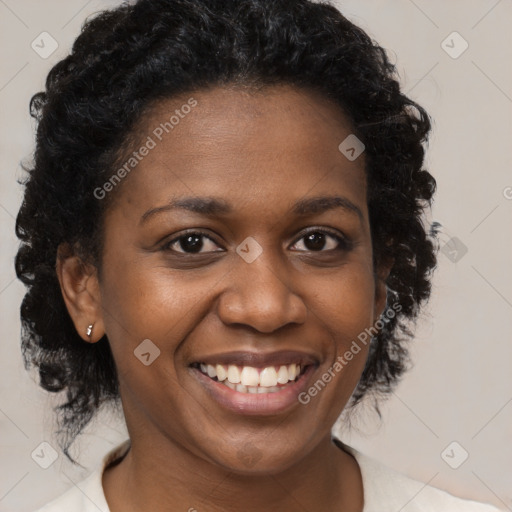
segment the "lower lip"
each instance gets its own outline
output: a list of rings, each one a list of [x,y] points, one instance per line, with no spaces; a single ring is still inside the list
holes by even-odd
[[[222,406],[236,413],[248,415],[272,415],[286,411],[294,405],[300,405],[298,395],[306,388],[309,377],[315,370],[315,365],[309,365],[301,376],[295,381],[284,386],[282,390],[270,393],[260,393],[256,394],[239,392],[230,388],[223,384],[210,378],[199,370],[195,368],[191,368],[193,373],[213,399]]]

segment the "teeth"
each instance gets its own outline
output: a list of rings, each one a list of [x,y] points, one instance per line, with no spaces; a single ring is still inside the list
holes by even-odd
[[[219,364],[217,364],[216,367],[216,372],[218,380],[222,382],[222,381],[226,380],[227,376],[227,373],[223,366]]]
[[[289,378],[288,370],[286,366],[281,366],[278,371],[277,374],[277,383],[282,384],[287,384],[289,379],[288,376]]]
[[[222,382],[232,389],[246,393],[261,393],[274,392],[280,389],[278,383],[282,386],[295,379],[301,374],[301,366],[296,364],[282,365],[278,367],[270,366],[259,370],[253,367],[245,366],[240,370],[239,366],[233,365],[226,366],[220,364],[212,365],[206,365],[201,363],[199,366],[202,373],[206,374],[212,379],[216,377],[219,382]]]
[[[260,386],[266,387],[270,387],[278,385],[277,384],[277,375],[276,371],[274,367],[268,367],[263,369],[260,375]]]
[[[209,365],[207,365],[207,372],[209,377],[212,378],[216,377],[217,374],[215,369],[213,366]]]
[[[231,365],[229,365],[227,373],[227,378],[229,382],[235,384],[240,383],[240,372],[237,366]]]
[[[258,370],[252,367],[243,367],[240,378],[242,383],[247,386],[258,386],[260,383],[260,379],[259,375]]]

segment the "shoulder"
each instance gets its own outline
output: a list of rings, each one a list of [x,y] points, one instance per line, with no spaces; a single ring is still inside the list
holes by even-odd
[[[74,512],[110,512],[103,489],[102,482],[103,473],[105,468],[114,461],[125,454],[130,445],[129,439],[114,447],[106,454],[88,477],[73,486],[60,496],[33,512],[61,512],[65,511]]]
[[[344,449],[356,459],[361,471],[363,482],[365,504],[364,512],[384,512],[400,510],[404,512],[500,512],[494,506],[456,497],[447,492],[424,483],[410,478],[386,466],[382,463],[342,443]]]

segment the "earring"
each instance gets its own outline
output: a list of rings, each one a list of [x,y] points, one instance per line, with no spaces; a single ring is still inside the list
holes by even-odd
[[[86,334],[89,338],[90,340],[91,336],[93,327],[94,324],[91,324],[87,327]]]

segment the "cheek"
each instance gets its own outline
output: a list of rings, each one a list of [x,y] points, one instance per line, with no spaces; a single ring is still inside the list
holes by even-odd
[[[373,274],[364,263],[354,263],[339,273],[337,278],[326,279],[323,283],[323,288],[317,287],[319,291],[316,296],[314,304],[316,314],[325,321],[337,338],[341,335],[344,342],[348,342],[347,338],[355,339],[359,333],[372,325],[374,321],[375,301],[375,283]]]
[[[319,374],[321,382],[309,389],[306,398],[320,394],[324,397],[315,403],[314,407],[323,408],[325,414],[334,422],[345,406],[360,378],[367,360],[370,338],[366,333],[373,324],[374,314],[375,282],[369,266],[362,260],[346,266],[337,279],[325,280],[324,285],[324,292],[319,294],[315,306],[317,308],[315,312],[329,332],[330,347],[326,348],[327,358]],[[322,389],[326,380],[328,389],[326,393],[320,393],[317,389]],[[319,408],[316,414],[321,414]]]
[[[193,287],[184,286],[179,278],[172,277],[170,273],[164,269],[149,269],[141,265],[117,270],[105,280],[103,298],[104,310],[114,318],[110,324],[116,333],[120,328],[129,331],[130,337],[143,339],[153,336],[158,339],[165,333],[174,330],[187,313],[191,311],[200,298],[199,290],[195,291]]]

